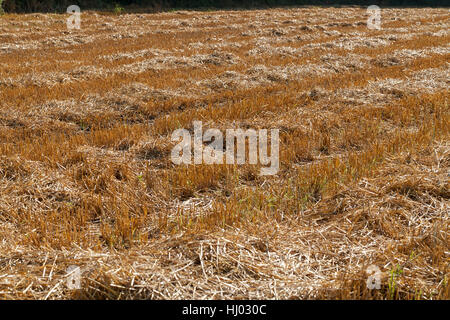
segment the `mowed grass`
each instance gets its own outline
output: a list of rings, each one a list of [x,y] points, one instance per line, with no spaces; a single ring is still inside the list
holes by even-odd
[[[364,8],[311,8],[291,9],[110,15],[83,11],[81,30],[67,31],[63,14],[2,15],[0,23],[0,212],[0,295],[4,299],[138,299],[449,299],[449,177],[450,155],[449,132],[449,12],[444,9],[383,9],[382,30],[371,30],[366,27],[367,14]],[[196,119],[206,128],[280,129],[280,171],[274,176],[259,176],[260,165],[176,165],[170,160],[172,131],[181,128],[192,129]],[[66,284],[68,266],[80,266],[82,273],[82,289],[70,290]],[[367,288],[368,268],[373,265],[380,269],[380,289]]]

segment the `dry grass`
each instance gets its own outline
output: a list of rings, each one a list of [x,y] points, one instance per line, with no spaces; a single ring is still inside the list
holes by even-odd
[[[449,11],[444,9],[384,9],[382,30],[368,30],[364,8],[310,8],[295,9],[139,14],[114,16],[89,12],[82,13],[82,30],[66,31],[65,15],[4,15],[0,19],[0,299],[44,299],[77,298],[106,299],[290,299],[449,299],[449,182],[450,178],[449,105]],[[202,120],[206,128],[280,128],[280,171],[274,177],[258,176],[259,166],[206,165],[176,166],[170,161],[172,131],[179,128],[192,129],[193,120]],[[66,269],[72,264],[82,267],[82,290],[69,290],[66,285]],[[381,290],[369,290],[366,286],[368,265],[377,265],[382,272]]]

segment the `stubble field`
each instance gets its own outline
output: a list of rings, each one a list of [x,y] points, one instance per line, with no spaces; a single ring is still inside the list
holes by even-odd
[[[184,11],[154,14],[111,14],[82,12],[80,30],[66,30],[67,15],[50,14],[8,15],[0,17],[0,299],[47,299],[70,298],[109,299],[369,299],[449,299],[449,274],[450,142],[449,138],[450,18],[449,9],[382,9],[382,30],[368,29],[366,8],[312,8],[204,12]],[[171,162],[172,132],[180,128],[191,129],[194,120],[202,120],[204,128],[280,129],[280,171],[274,176],[259,176],[259,165],[176,165]],[[82,268],[81,290],[70,290],[67,285],[67,267],[74,265]],[[368,268],[373,265],[380,269],[380,289],[367,289]]]

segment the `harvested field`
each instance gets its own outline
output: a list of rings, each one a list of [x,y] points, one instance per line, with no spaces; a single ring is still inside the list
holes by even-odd
[[[383,9],[381,30],[368,29],[366,8],[309,8],[236,11],[177,11],[168,13],[116,15],[82,11],[81,30],[66,30],[67,15],[51,14],[4,15],[0,17],[0,299],[449,299],[450,127],[449,99],[450,69],[450,11],[446,9]],[[175,165],[171,160],[173,130],[192,127],[194,120],[201,120],[206,128],[280,129],[280,168],[275,176],[259,176],[260,165]],[[68,266],[81,267],[81,289],[72,290],[66,285]],[[380,289],[367,289],[368,269],[372,264],[381,270]]]

